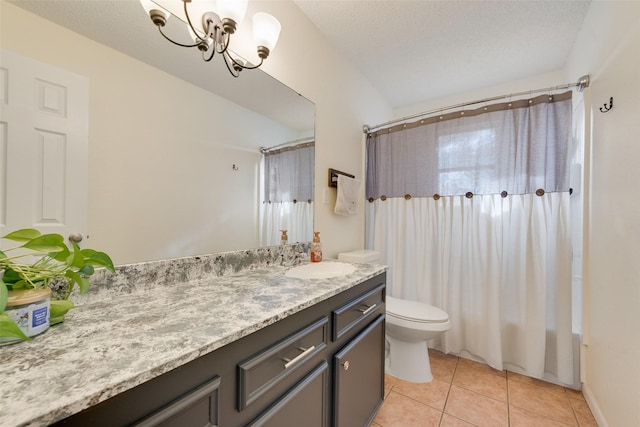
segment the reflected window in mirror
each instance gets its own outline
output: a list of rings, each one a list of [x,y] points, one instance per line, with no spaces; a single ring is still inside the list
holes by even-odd
[[[281,230],[287,230],[289,243],[310,241],[313,233],[313,216],[314,142],[309,140],[292,145],[282,144],[283,148],[263,149],[261,182],[262,198],[260,220],[260,229],[261,246],[277,245],[281,243]]]

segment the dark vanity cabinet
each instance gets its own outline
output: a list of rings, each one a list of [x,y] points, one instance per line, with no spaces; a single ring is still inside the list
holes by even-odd
[[[355,427],[369,425],[382,401],[384,392],[384,328],[385,274],[383,273],[324,301],[316,304],[138,386],[58,422],[60,426],[133,426],[228,427],[241,426],[298,427]]]

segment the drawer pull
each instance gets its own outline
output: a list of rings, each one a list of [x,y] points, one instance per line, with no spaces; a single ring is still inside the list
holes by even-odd
[[[344,361],[346,362],[342,363],[343,368],[346,372],[348,370],[350,365],[349,361]]]
[[[315,346],[312,346],[306,349],[300,347],[299,349],[304,351],[302,353],[297,356],[293,359],[289,360],[290,359],[282,359],[286,362],[283,368],[287,369],[292,365],[296,363],[305,357],[313,351],[315,350]]]
[[[361,309],[358,311],[362,312],[362,315],[366,315],[377,307],[377,304],[372,304],[374,305],[369,306],[365,309]]]

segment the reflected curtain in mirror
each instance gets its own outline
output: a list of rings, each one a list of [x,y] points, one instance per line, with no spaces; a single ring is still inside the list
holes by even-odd
[[[262,187],[261,220],[260,245],[276,245],[281,243],[281,230],[287,230],[289,242],[303,242],[311,240],[313,229],[313,218],[314,142],[308,142],[274,150],[268,150],[263,154],[262,165]]]

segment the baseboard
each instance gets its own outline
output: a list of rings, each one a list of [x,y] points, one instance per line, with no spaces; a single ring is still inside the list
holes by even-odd
[[[582,392],[589,407],[597,423],[598,427],[609,427],[608,423],[607,423],[605,418],[600,409],[595,398],[591,392],[589,386],[584,383],[582,387]]]

